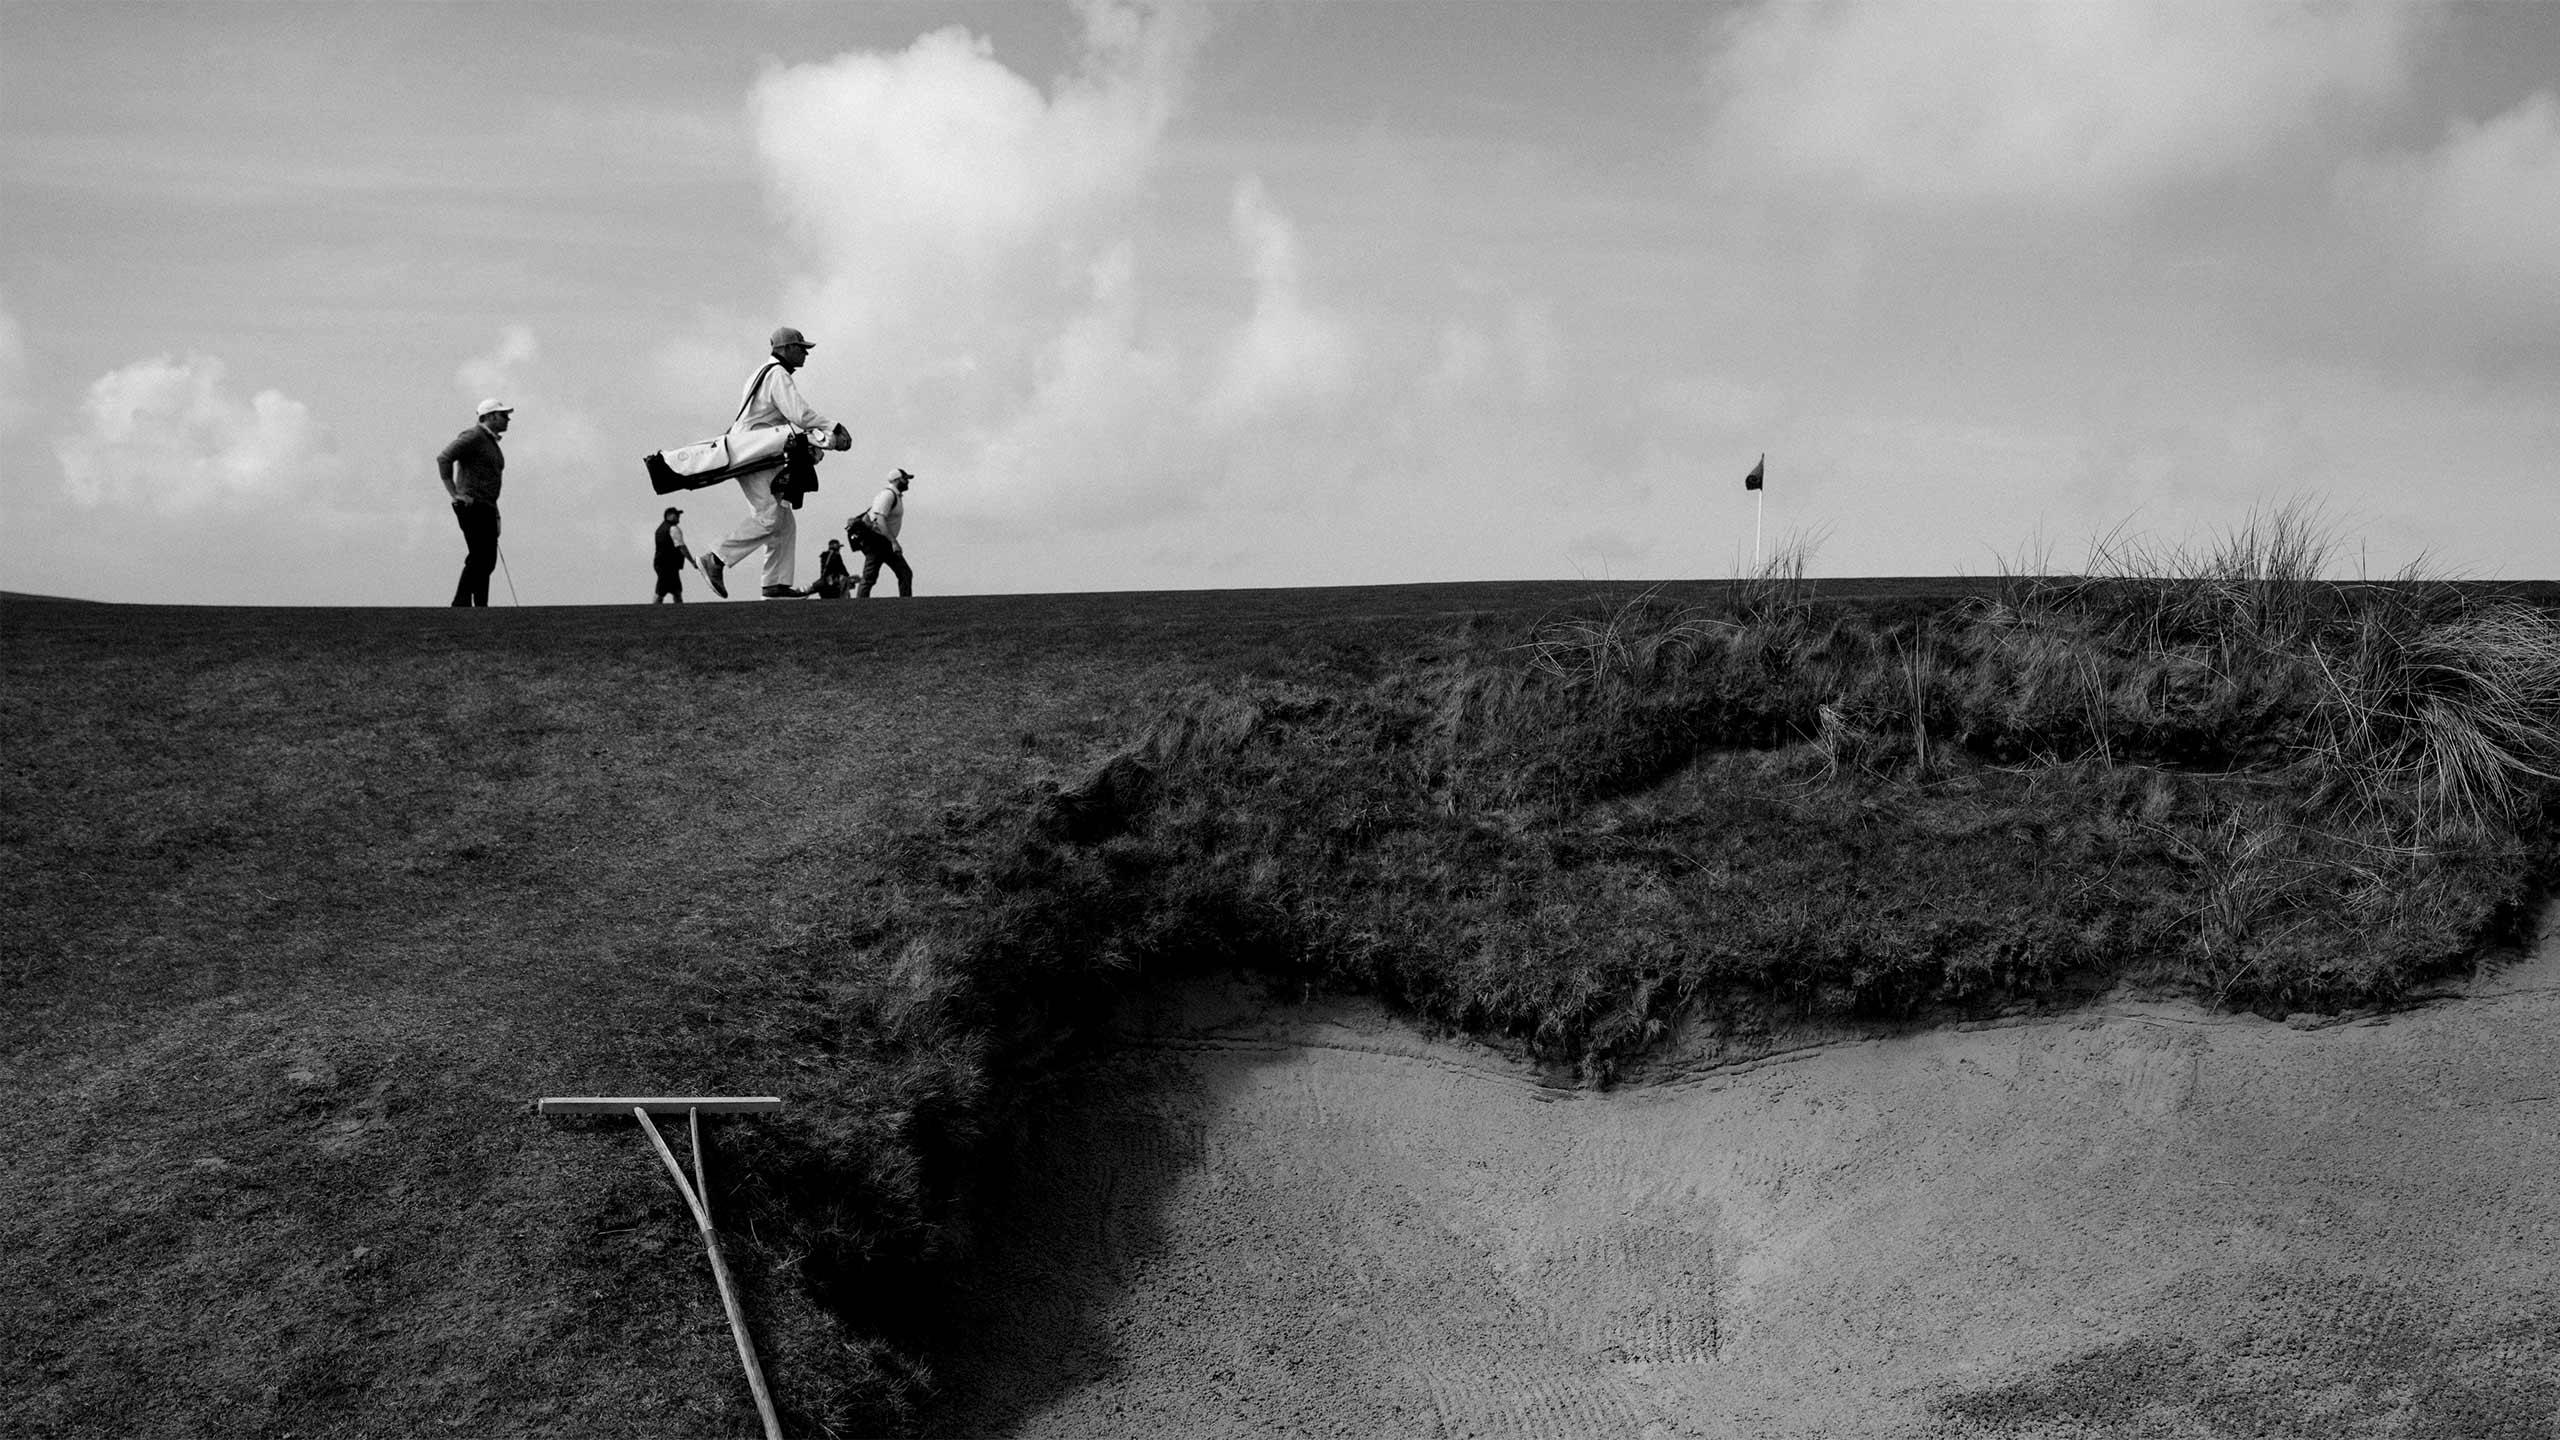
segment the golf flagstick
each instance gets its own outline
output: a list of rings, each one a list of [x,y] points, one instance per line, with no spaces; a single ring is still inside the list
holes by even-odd
[[[783,1433],[711,1219],[705,1153],[699,1123],[700,1113],[748,1113],[780,1110],[782,1101],[774,1096],[735,1097],[698,1096],[694,1097],[543,1097],[538,1103],[538,1112],[545,1115],[605,1115],[629,1111],[637,1119],[693,1215],[705,1244],[715,1282],[767,1440],[783,1440]],[[691,1183],[651,1118],[651,1111],[687,1114],[696,1177]]]
[[[1765,501],[1764,485],[1766,456],[1764,451],[1759,460],[1745,478],[1745,489],[1753,495],[1755,506],[1754,541],[1752,576],[1758,578],[1761,566],[1761,522]]]

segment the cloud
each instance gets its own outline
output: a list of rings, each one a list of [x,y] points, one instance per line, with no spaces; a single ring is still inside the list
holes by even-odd
[[[924,35],[901,51],[855,53],[765,73],[747,107],[767,190],[788,239],[786,303],[774,319],[802,326],[820,345],[803,385],[820,410],[843,415],[857,438],[851,464],[907,465],[931,482],[938,508],[998,528],[1057,533],[1134,525],[1210,503],[1249,508],[1287,485],[1270,460],[1352,397],[1364,347],[1358,324],[1325,301],[1297,226],[1258,177],[1230,181],[1222,228],[1203,226],[1156,193],[1166,132],[1180,110],[1187,64],[1200,39],[1195,11],[1153,5],[1083,4],[1084,41],[1069,71],[1044,89],[999,62],[990,43],[956,27]],[[662,352],[662,374],[697,370],[702,346]]]
[[[990,41],[954,27],[927,34],[899,53],[860,52],[766,72],[749,96],[749,124],[774,208],[808,265],[799,302],[814,313],[803,326],[859,353],[934,358],[977,353],[984,364],[1025,363],[1033,351],[1010,323],[1026,313],[1054,317],[1140,190],[1177,101],[1190,28],[1180,14],[1136,6],[1088,4],[1081,66],[1046,93],[996,60]]]
[[[1258,180],[1249,177],[1235,185],[1231,205],[1231,224],[1256,286],[1251,316],[1227,341],[1218,377],[1204,403],[1204,413],[1213,425],[1229,426],[1340,396],[1352,380],[1358,345],[1351,326],[1342,316],[1308,301],[1301,277],[1301,257],[1295,229],[1272,202]]]
[[[466,359],[456,370],[456,382],[462,390],[471,394],[475,403],[482,398],[497,398],[515,403],[509,392],[515,389],[522,370],[539,355],[538,340],[530,327],[520,324],[512,324],[503,328],[496,344],[488,353]]]
[[[1727,22],[1707,65],[1710,172],[1736,186],[1802,186],[1895,203],[2054,203],[2099,206],[2156,185],[2233,173],[2316,127],[2340,105],[2389,99],[2403,88],[2410,39],[2429,20],[2420,7],[2400,5],[2312,6],[2087,0],[2065,3],[1815,4],[1771,0]]]
[[[485,398],[498,398],[517,408],[505,442],[511,467],[521,464],[537,469],[556,493],[565,485],[574,491],[590,491],[604,484],[603,458],[608,452],[601,428],[587,410],[546,383],[540,369],[540,345],[536,333],[526,324],[504,325],[489,351],[464,359],[455,370],[456,387],[472,405]]]
[[[1088,272],[1088,301],[1043,346],[1034,363],[1034,383],[1030,398],[968,453],[942,457],[959,471],[958,508],[985,513],[1055,510],[1076,527],[1107,523],[1180,500],[1185,492],[1173,483],[1191,439],[1185,420],[1197,382],[1177,349],[1141,337],[1132,247],[1124,243],[1105,250]]]
[[[2438,273],[2503,306],[2521,300],[2560,307],[2560,176],[2560,97],[2545,89],[2485,122],[2457,121],[2434,151],[2349,161],[2337,175],[2337,197],[2350,214],[2435,267]]]
[[[1084,39],[1073,68],[1045,91],[998,61],[990,42],[957,27],[927,33],[899,52],[851,52],[823,62],[772,68],[758,79],[746,108],[766,191],[787,238],[785,304],[747,333],[781,321],[801,326],[819,345],[802,387],[821,411],[847,420],[860,462],[943,468],[937,494],[962,510],[1066,502],[1077,488],[1119,483],[1123,466],[1174,441],[1171,419],[1192,408],[1169,340],[1150,337],[1131,235],[1163,133],[1178,105],[1183,67],[1196,37],[1185,14],[1145,5],[1083,5]],[[761,345],[724,336],[664,348],[657,368],[667,383],[711,384],[706,367],[719,366],[718,388],[733,395]],[[736,317],[705,314],[704,323],[736,327]]]
[[[1542,295],[1509,299],[1494,322],[1446,321],[1439,330],[1432,362],[1420,377],[1418,393],[1425,400],[1444,405],[1494,397],[1494,402],[1511,407],[1523,402],[1550,402],[1561,396],[1567,377],[1564,338],[1553,301]]]
[[[1523,302],[1513,305],[1507,323],[1508,350],[1517,364],[1524,388],[1532,398],[1552,398],[1562,381],[1562,334],[1550,307],[1541,303]]]
[[[86,427],[56,441],[67,493],[82,507],[138,507],[173,516],[219,507],[289,498],[341,468],[323,431],[302,403],[270,388],[242,401],[226,388],[223,361],[193,355],[181,363],[164,356],[137,362],[101,377],[89,387],[80,411]]]
[[[16,434],[31,411],[28,383],[29,368],[22,328],[7,304],[5,292],[0,292],[0,438]]]
[[[1436,401],[1449,404],[1490,383],[1493,372],[1493,346],[1481,330],[1458,320],[1445,323],[1438,337],[1435,362],[1423,384],[1423,394]]]

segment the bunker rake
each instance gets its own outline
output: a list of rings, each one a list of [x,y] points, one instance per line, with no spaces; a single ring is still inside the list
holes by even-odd
[[[627,1112],[637,1119],[691,1212],[703,1238],[717,1288],[767,1440],[782,1440],[782,1430],[712,1222],[700,1114],[776,1112],[783,1106],[779,1096],[636,1097],[542,1097],[537,1112],[543,1115],[616,1115]],[[695,1177],[690,1182],[651,1117],[652,1113],[687,1115]]]

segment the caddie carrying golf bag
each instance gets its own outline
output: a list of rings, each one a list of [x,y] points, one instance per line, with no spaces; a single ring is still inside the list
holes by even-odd
[[[827,436],[822,432],[804,432],[793,426],[770,426],[730,432],[699,442],[645,455],[644,468],[656,494],[703,488],[768,469],[779,470],[771,486],[776,497],[796,510],[818,486],[815,467]],[[757,376],[732,423],[744,415],[773,365],[768,364]]]

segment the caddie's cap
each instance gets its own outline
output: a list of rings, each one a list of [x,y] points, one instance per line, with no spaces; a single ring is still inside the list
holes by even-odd
[[[901,467],[890,478],[891,482],[912,481],[915,477]]]
[[[493,397],[480,400],[474,415],[484,417],[493,413],[511,413],[514,407],[500,399]]]
[[[799,329],[788,326],[775,328],[770,337],[768,349],[777,350],[787,345],[798,345],[814,349],[814,343],[807,340]]]
[[[665,517],[671,518],[681,515],[682,511],[676,507],[667,507],[664,512]]]

